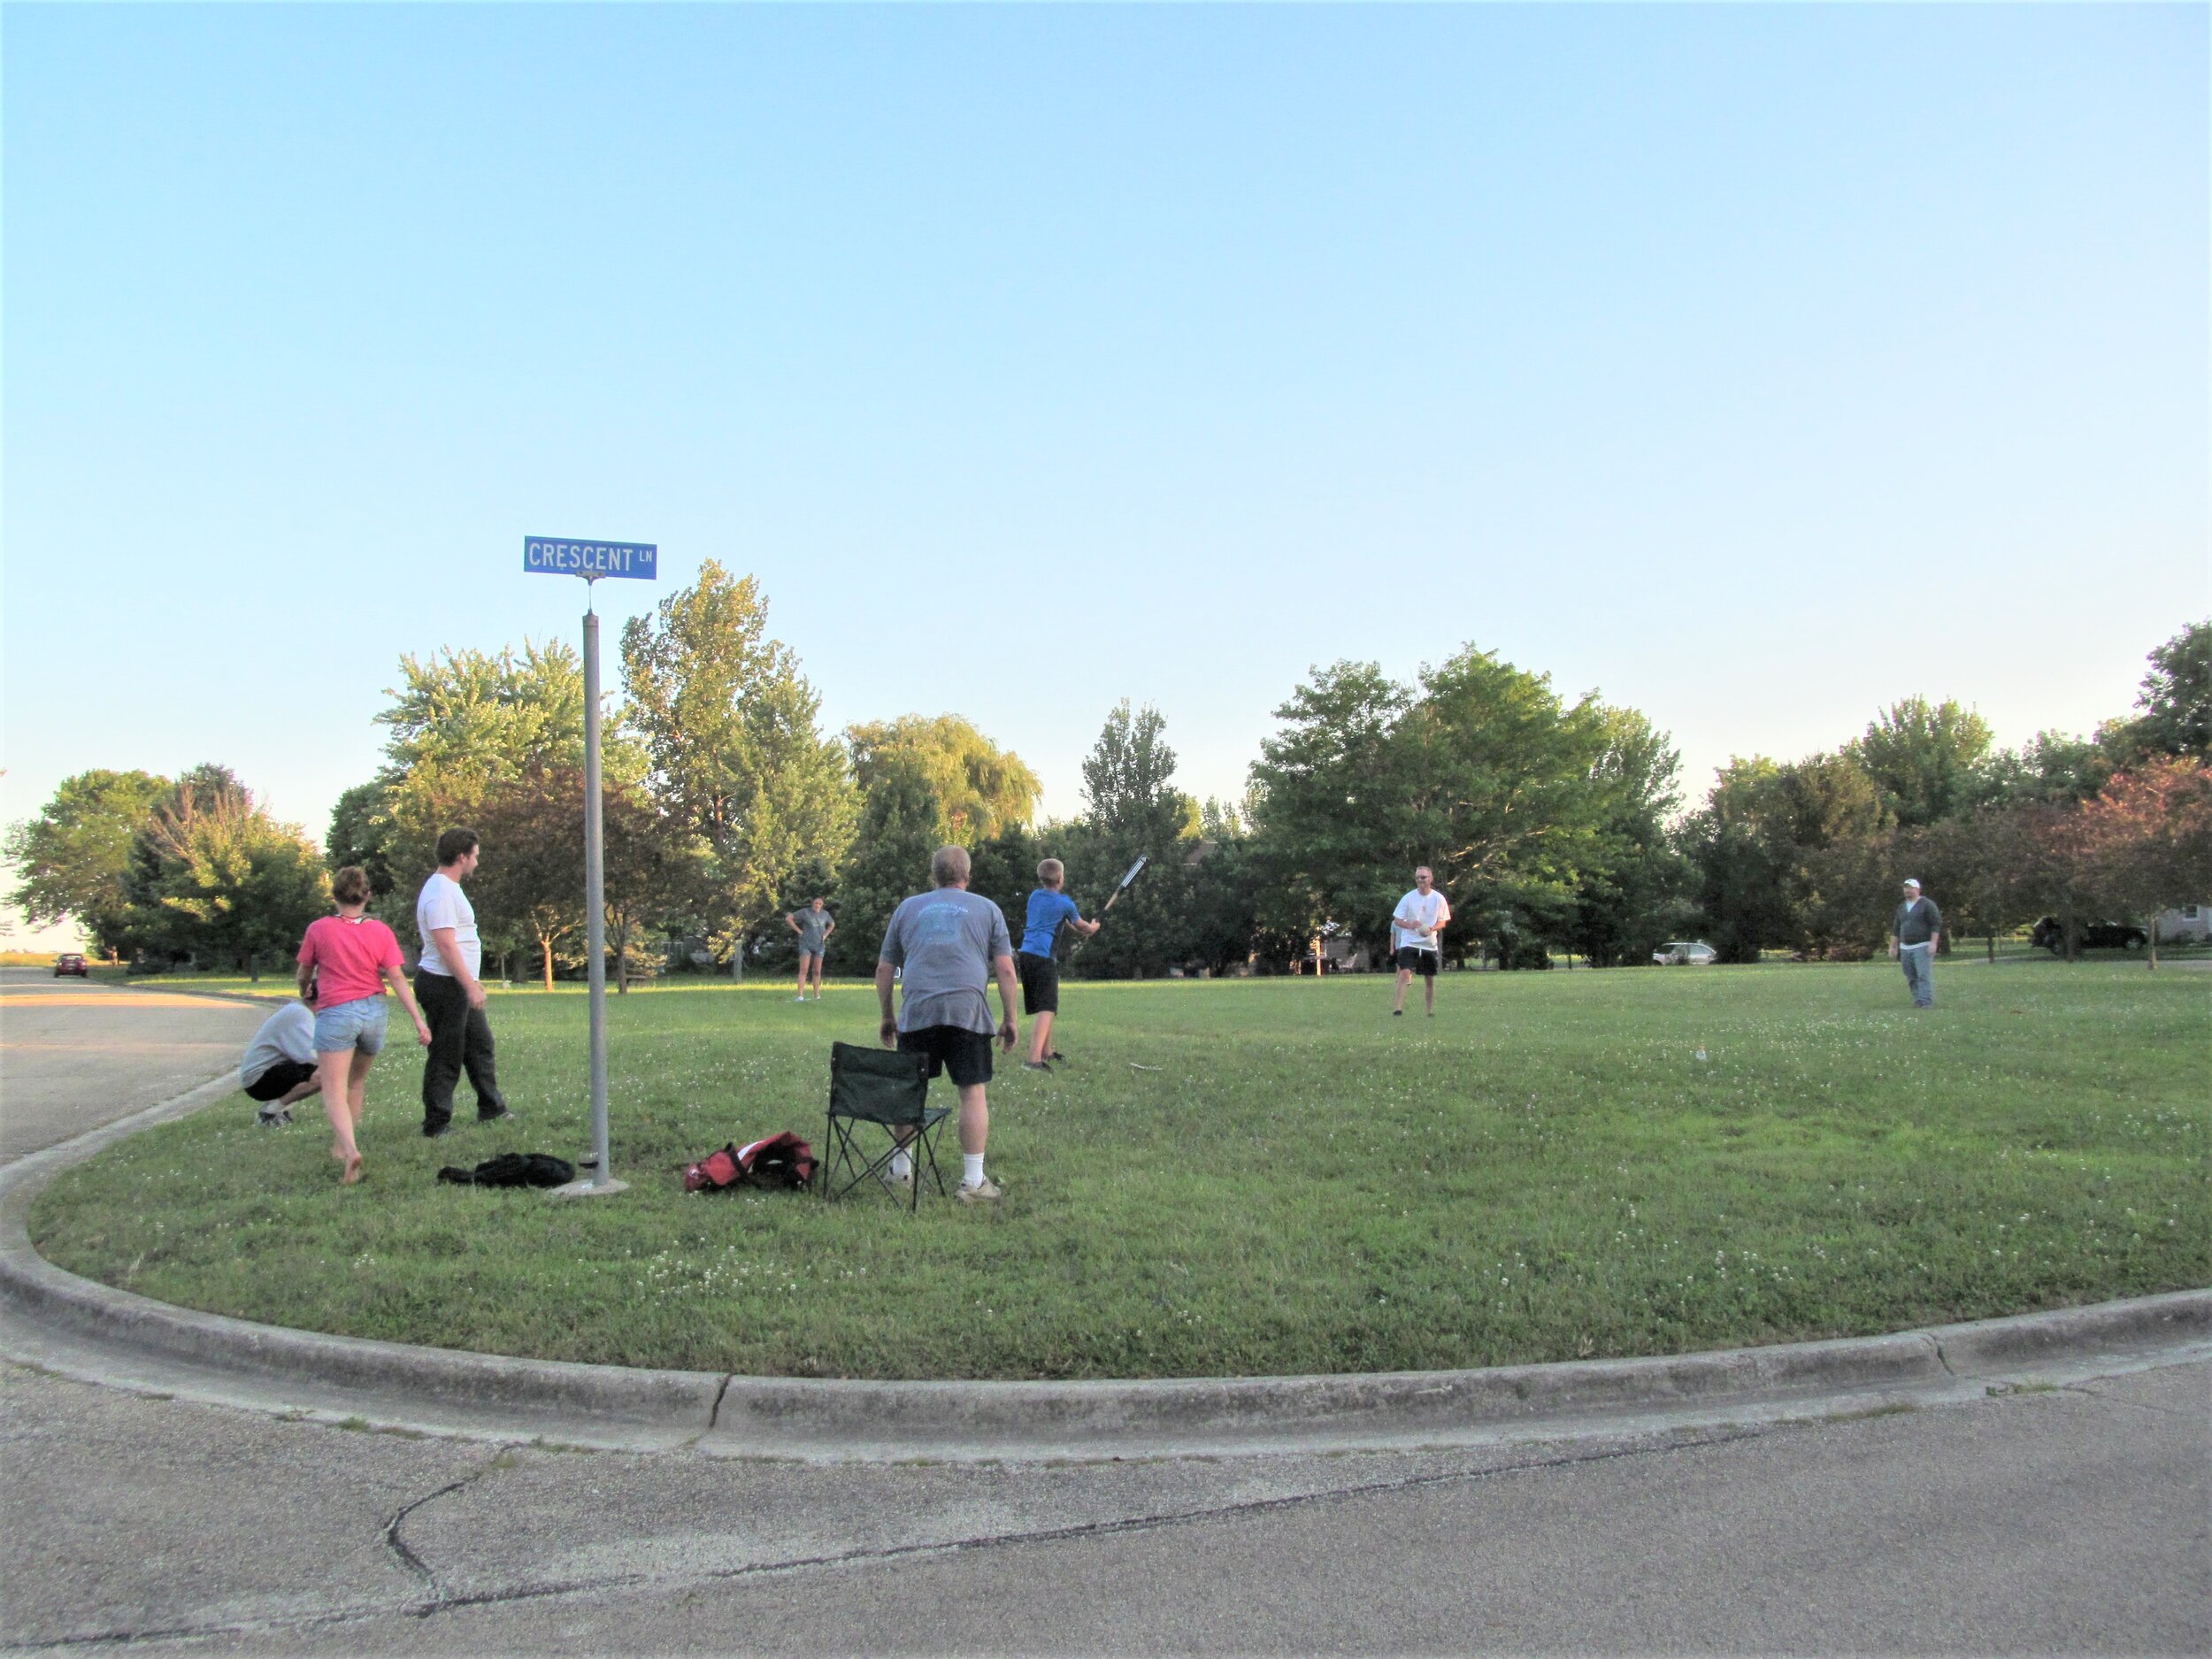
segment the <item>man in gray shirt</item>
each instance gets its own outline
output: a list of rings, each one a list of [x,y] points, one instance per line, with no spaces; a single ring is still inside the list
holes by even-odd
[[[933,891],[903,900],[888,924],[875,974],[881,1012],[879,1034],[884,1046],[927,1056],[931,1078],[949,1071],[959,1097],[958,1125],[964,1171],[956,1195],[968,1203],[996,1200],[1002,1189],[983,1172],[989,1118],[986,1087],[993,1073],[987,984],[995,978],[1003,1016],[995,1031],[1002,1048],[1011,1053],[1019,1038],[1014,1007],[1016,980],[1010,939],[1003,914],[995,902],[965,891],[972,869],[967,850],[956,845],[940,848],[931,861]],[[890,1166],[893,1180],[912,1179],[911,1157],[902,1148]],[[903,998],[894,1018],[894,970],[902,977]]]
[[[1891,955],[1900,961],[1916,1006],[1924,1010],[1932,1005],[1932,962],[1941,937],[1942,918],[1935,902],[1922,896],[1920,882],[1913,878],[1903,882],[1903,900],[1895,912],[1891,931]]]

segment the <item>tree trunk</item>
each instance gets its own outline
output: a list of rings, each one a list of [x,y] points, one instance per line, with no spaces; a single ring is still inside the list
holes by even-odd
[[[2154,971],[2158,965],[2159,918],[2157,913],[2153,913],[2148,917],[2146,932],[2147,936],[2147,971]]]
[[[553,937],[549,934],[541,934],[540,941],[542,951],[543,972],[543,989],[550,993],[554,988],[554,964],[552,952]]]
[[[741,983],[743,979],[745,939],[741,933],[733,944],[730,975],[733,982]]]

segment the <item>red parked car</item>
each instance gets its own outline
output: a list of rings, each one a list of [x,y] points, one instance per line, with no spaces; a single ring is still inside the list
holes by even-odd
[[[68,975],[88,979],[88,968],[85,957],[80,953],[63,953],[57,956],[54,965],[55,978]]]

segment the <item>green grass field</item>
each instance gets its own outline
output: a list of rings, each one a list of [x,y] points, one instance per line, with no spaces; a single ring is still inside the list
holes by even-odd
[[[820,1144],[829,1042],[872,1039],[873,994],[850,984],[803,1008],[780,986],[661,987],[609,1001],[616,1170],[634,1189],[582,1203],[438,1186],[434,1169],[512,1148],[575,1154],[587,1143],[584,998],[572,991],[498,995],[492,1011],[518,1124],[427,1143],[416,1133],[419,1059],[395,1042],[371,1082],[365,1184],[341,1190],[312,1102],[291,1131],[257,1131],[244,1097],[134,1139],[60,1178],[36,1206],[34,1237],[58,1264],[168,1302],[311,1329],[549,1357],[804,1376],[1032,1378],[1280,1373],[1482,1365],[1862,1333],[2212,1283],[2204,1078],[2212,973],[2027,961],[1940,967],[1937,1010],[1917,1015],[1891,965],[1447,975],[1436,1019],[1389,1018],[1387,978],[1070,986],[1055,1041],[1075,1059],[1052,1077],[1003,1069],[993,1088],[992,1171],[1008,1196],[989,1210],[926,1199],[918,1218],[877,1197],[829,1207],[804,1194],[684,1195],[680,1164],[720,1145],[790,1127]]]

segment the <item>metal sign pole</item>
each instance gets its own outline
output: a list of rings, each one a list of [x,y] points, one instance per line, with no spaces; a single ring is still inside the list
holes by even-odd
[[[590,1184],[595,1192],[620,1191],[625,1184],[612,1179],[610,1160],[605,1015],[604,864],[602,772],[599,620],[595,611],[588,609],[584,618],[586,892],[589,1013],[589,1081],[595,1161]]]
[[[608,1071],[606,1048],[603,815],[603,811],[599,622],[591,597],[595,581],[605,574],[653,580],[657,575],[657,549],[650,544],[581,542],[533,537],[525,539],[525,569],[533,572],[580,575],[587,581],[588,606],[583,620],[583,668],[585,710],[585,902],[587,915],[590,1095],[594,1158],[588,1177],[551,1190],[553,1197],[611,1194],[626,1190],[627,1184],[611,1176],[608,1110]]]

